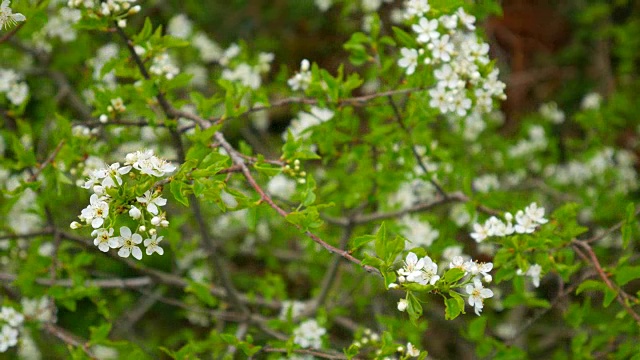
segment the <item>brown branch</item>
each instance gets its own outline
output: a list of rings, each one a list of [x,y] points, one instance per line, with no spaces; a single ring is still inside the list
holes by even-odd
[[[148,276],[155,282],[167,285],[176,288],[184,290],[189,285],[189,281],[179,276],[143,266],[141,263],[131,260],[127,258],[123,258],[110,251],[105,253],[101,252],[91,243],[83,238],[64,232],[60,232],[61,236],[65,239],[73,241],[87,249],[98,252],[103,255],[107,256],[123,264],[140,274]],[[250,297],[240,293],[239,298],[244,304],[261,306],[276,310],[280,309],[281,305],[278,301],[270,301],[254,296]],[[221,298],[227,299],[228,295],[226,290],[215,286],[209,286],[209,290],[212,295]]]
[[[141,277],[124,279],[120,278],[104,279],[98,279],[86,280],[81,286],[87,287],[110,288],[117,288],[121,289],[143,287],[153,284],[153,280],[148,276]],[[71,279],[63,279],[37,278],[34,283],[45,286],[51,286],[70,287],[79,286]],[[11,283],[17,279],[17,275],[8,273],[0,273],[0,282],[7,282]]]
[[[220,132],[216,132],[214,135],[215,138],[227,152],[232,159],[233,163],[241,167],[241,171],[245,178],[254,189],[260,196],[261,200],[265,202],[280,215],[285,218],[290,214],[278,206],[269,195],[267,195],[257,182],[246,165],[243,159],[239,156],[237,151],[229,144]],[[338,254],[347,260],[364,268],[367,272],[380,275],[379,270],[374,267],[367,265],[362,265],[362,261],[354,257],[347,251],[337,248],[329,244],[313,233],[307,230],[304,234],[333,254]],[[301,225],[293,224],[297,229],[302,230]]]
[[[211,118],[210,121],[216,124],[226,119],[238,118],[258,111],[267,110],[273,108],[286,106],[294,104],[312,105],[316,105],[320,102],[318,99],[312,98],[293,97],[273,101],[268,105],[262,105],[253,107],[235,116],[226,118],[224,117]],[[325,103],[341,106],[347,105],[356,107],[366,105],[369,101],[380,98],[400,94],[407,94],[422,91],[425,89],[412,88],[408,89],[393,90],[377,93],[354,97],[341,99],[334,101],[325,101]]]
[[[622,220],[609,228],[601,234],[592,237],[588,239],[583,240],[579,240],[581,241],[588,244],[601,240],[607,236],[619,230],[623,227],[626,222],[626,220]],[[640,207],[637,207],[634,213],[634,216],[637,217],[640,215]]]
[[[56,325],[52,323],[43,323],[43,329],[54,336],[61,340],[68,345],[82,349],[84,353],[92,359],[97,359],[97,357],[90,351],[89,346],[87,341],[71,333],[65,329]]]
[[[398,107],[393,99],[393,98],[390,94],[387,98],[393,110],[396,119],[398,123],[407,136],[408,141],[415,159],[425,175],[429,177],[428,181],[434,186],[439,194],[444,198],[448,196],[446,192],[430,174],[430,172],[427,168],[422,158],[418,152],[414,143],[412,137],[411,133],[404,123],[402,116]]]
[[[0,235],[0,240],[13,239],[23,239],[36,237],[40,236],[44,236],[53,235],[53,230],[48,229],[44,229],[42,230],[29,233],[17,234],[12,234]]]
[[[25,22],[21,22],[18,26],[16,26],[13,30],[1,37],[0,38],[0,44],[1,44],[7,41],[12,37],[24,26]]]
[[[292,351],[293,353],[300,354],[309,355],[324,359],[343,360],[349,359],[344,355],[340,354],[331,352],[331,353],[319,350],[307,349],[297,349]],[[275,348],[266,346],[261,349],[261,352],[272,353],[289,353],[289,350],[282,348]],[[362,359],[359,357],[354,357],[350,359]]]
[[[25,181],[29,183],[36,181],[38,177],[45,168],[55,160],[55,158],[65,143],[65,140],[61,140],[54,150],[44,162],[37,166],[36,170],[32,172],[31,176]]]
[[[605,272],[591,246],[586,242],[574,239],[571,243],[574,249],[581,248],[587,253],[585,255],[578,251],[577,252],[583,259],[586,263],[591,264],[607,287],[616,292],[616,299],[620,305],[624,308],[627,313],[633,317],[638,324],[640,324],[640,315],[633,310],[631,306],[626,302],[632,297],[610,281],[609,277]]]

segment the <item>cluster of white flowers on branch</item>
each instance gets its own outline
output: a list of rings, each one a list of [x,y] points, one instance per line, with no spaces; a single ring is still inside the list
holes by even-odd
[[[449,266],[450,269],[458,269],[462,270],[464,274],[458,283],[451,285],[455,287],[463,288],[468,296],[468,301],[469,305],[473,306],[476,314],[479,316],[483,308],[484,299],[494,296],[492,290],[488,289],[483,286],[483,281],[489,284],[492,280],[492,276],[488,273],[493,269],[493,263],[481,263],[471,260],[466,260],[461,256],[454,256]],[[438,272],[438,265],[428,256],[420,258],[414,253],[410,252],[404,260],[404,265],[401,269],[397,270],[399,284],[391,283],[388,288],[392,289],[399,288],[401,284],[413,283],[436,286],[438,282],[442,279]],[[398,311],[405,311],[409,305],[408,299],[400,299],[397,305]]]
[[[6,352],[8,348],[12,347],[17,345],[18,341],[19,330],[24,320],[24,316],[13,308],[4,306],[0,309],[0,322],[4,323],[0,331],[0,352]]]
[[[118,26],[122,28],[126,27],[127,23],[127,16],[137,14],[141,9],[141,5],[131,5],[137,1],[135,0],[109,0],[105,1],[85,0],[69,0],[66,5],[72,8],[82,8],[86,9],[89,16],[92,17],[113,17],[113,19],[117,21]]]
[[[26,100],[29,94],[29,88],[26,82],[22,81],[22,76],[12,69],[4,69],[0,68],[0,94],[4,93],[6,97],[13,105],[18,106],[22,105]]]
[[[122,258],[131,255],[139,261],[142,257],[142,252],[138,245],[143,243],[146,248],[146,254],[151,255],[155,252],[161,255],[165,252],[158,244],[164,237],[157,235],[156,227],[168,227],[169,223],[165,212],[161,212],[160,207],[166,206],[167,200],[161,196],[161,191],[148,189],[140,196],[133,196],[129,198],[121,198],[125,194],[130,193],[122,177],[126,175],[135,180],[139,181],[162,177],[174,171],[177,166],[155,156],[152,150],[146,150],[127,154],[125,160],[125,166],[114,163],[105,168],[96,169],[90,172],[89,177],[81,187],[94,191],[90,198],[90,203],[80,214],[79,219],[94,229],[91,234],[94,238],[94,243],[101,251],[106,252],[111,248],[119,249],[118,253]],[[127,211],[130,218],[137,223],[137,229],[135,233],[127,226],[121,226],[119,230],[119,236],[114,237],[114,225],[118,214]],[[78,229],[83,225],[75,221],[70,224],[72,229]],[[141,234],[149,234],[144,242]]]
[[[500,237],[511,235],[515,233],[522,234],[528,234],[533,233],[538,226],[547,223],[549,220],[544,217],[545,209],[539,206],[535,203],[532,203],[523,210],[519,210],[515,215],[516,225],[513,224],[514,217],[511,213],[507,212],[505,216],[506,223],[494,216],[491,217],[482,225],[476,222],[473,226],[474,230],[470,235],[475,241],[479,243],[489,237],[495,236]]]
[[[411,1],[406,4],[405,17],[411,20],[419,48],[402,48],[398,65],[406,70],[406,75],[413,75],[420,63],[431,67],[437,83],[429,92],[431,98],[429,105],[446,115],[462,117],[470,115],[476,120],[480,115],[491,112],[493,106],[493,99],[504,99],[505,84],[498,80],[498,69],[490,70],[488,53],[489,45],[481,40],[475,33],[475,17],[466,13],[461,7],[453,14],[448,14],[435,18],[428,18],[430,8],[427,1]]]

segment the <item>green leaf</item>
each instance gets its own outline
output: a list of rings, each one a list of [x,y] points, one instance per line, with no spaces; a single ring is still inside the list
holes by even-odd
[[[398,40],[399,44],[403,46],[403,47],[414,48],[417,46],[417,41],[416,43],[415,37],[407,33],[403,30],[398,27],[393,26],[392,29]]]
[[[630,203],[627,207],[626,212],[627,215],[626,220],[622,227],[621,231],[622,233],[623,247],[625,250],[628,246],[633,236],[634,231],[637,226],[637,221],[635,213],[636,212],[634,204]]]
[[[375,249],[376,255],[380,258],[385,259],[386,257],[386,249],[385,245],[386,239],[386,227],[385,222],[382,222],[375,236]]]
[[[316,206],[312,206],[300,211],[292,212],[287,215],[286,218],[287,221],[300,227],[302,231],[308,231],[309,229],[313,229],[318,228],[322,226],[323,222],[320,218],[317,207]]]
[[[451,268],[445,273],[444,278],[446,282],[451,284],[452,283],[456,282],[462,278],[463,276],[464,278],[465,273],[464,271],[458,268]]]
[[[170,183],[170,190],[175,199],[180,203],[186,206],[189,206],[189,200],[186,195],[188,191],[188,185],[183,182],[178,180],[175,180]]]
[[[480,316],[470,321],[468,328],[468,335],[471,340],[481,340],[484,336],[487,323],[487,316]]]
[[[619,286],[623,286],[633,280],[640,278],[640,266],[622,266],[616,270],[615,277],[616,275],[616,282]]]
[[[212,307],[217,304],[217,300],[213,296],[210,291],[209,287],[201,283],[190,280],[188,280],[189,285],[185,288],[185,292],[194,294],[196,297],[204,303]]]
[[[351,250],[354,251],[359,248],[375,240],[377,236],[371,235],[362,235],[364,236],[360,236],[353,239],[352,242]]]
[[[105,323],[98,326],[93,326],[89,327],[91,335],[90,334],[90,339],[92,343],[98,343],[108,339],[107,338],[110,332],[112,327],[111,323]]]
[[[460,308],[457,300],[453,298],[447,298],[445,301],[445,319],[450,320],[452,320],[456,318],[461,313],[461,309]]]
[[[421,317],[423,310],[421,305],[417,297],[410,292],[407,293],[407,298],[408,304],[407,311],[409,315],[411,322],[415,325],[417,325],[417,320]]]

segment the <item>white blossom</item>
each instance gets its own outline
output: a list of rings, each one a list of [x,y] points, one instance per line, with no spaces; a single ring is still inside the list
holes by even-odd
[[[405,299],[400,299],[397,304],[397,309],[402,312],[406,311],[406,310],[408,306],[408,301]]]
[[[146,248],[146,254],[148,255],[152,255],[156,251],[159,255],[163,255],[164,251],[158,244],[159,243],[163,240],[163,236],[156,237],[155,233],[152,237],[144,240],[144,245]]]
[[[430,4],[429,6],[428,0],[406,0],[405,3],[405,18],[410,19],[417,16],[422,16],[427,13],[430,9]]]
[[[18,339],[18,332],[19,331],[8,325],[3,325],[0,334],[0,353],[5,352],[9,348],[17,345]]]
[[[419,20],[418,24],[414,24],[412,27],[413,31],[418,34],[417,41],[421,43],[428,43],[433,40],[439,38],[441,34],[438,30],[439,23],[437,19],[433,19],[429,20],[423,17]]]
[[[526,272],[524,272],[520,269],[518,269],[517,274],[520,275],[525,275],[531,277],[533,285],[537,288],[540,284],[540,279],[542,267],[538,264],[533,264],[528,268]]]
[[[413,346],[414,345],[410,342],[407,343],[406,351],[407,355],[413,357],[418,357],[420,354],[420,350],[419,350]]]
[[[187,39],[192,33],[193,25],[189,18],[184,14],[178,14],[170,19],[167,26],[167,33],[175,37],[183,39]]]
[[[473,306],[476,314],[479,316],[483,308],[484,299],[492,297],[493,293],[490,289],[484,288],[480,280],[475,278],[473,285],[469,284],[466,287],[466,291],[469,296],[468,301],[469,305]]]
[[[3,307],[0,311],[0,319],[6,321],[10,326],[14,327],[18,327],[22,324],[24,320],[24,316],[13,308],[11,307]]]
[[[306,59],[302,59],[300,67],[300,71],[298,72],[292,77],[288,80],[288,84],[293,91],[302,90],[306,90],[311,83],[312,79],[312,74],[310,70],[310,62]]]
[[[113,228],[105,229],[106,228],[96,229],[96,230],[92,231],[91,235],[95,237],[94,241],[94,245],[98,246],[99,250],[103,252],[107,252],[111,248],[116,248],[119,246],[118,239],[111,236],[115,233]]]
[[[595,92],[591,92],[584,97],[581,102],[581,108],[584,110],[594,109],[598,109],[601,105],[602,100],[602,96],[599,94]]]
[[[80,219],[91,225],[95,229],[101,227],[105,220],[109,215],[109,204],[97,195],[93,194],[90,198],[90,204],[86,208],[81,211]]]
[[[304,348],[311,348],[318,349],[322,347],[322,336],[326,333],[326,329],[318,325],[317,321],[312,319],[301,323],[293,332],[294,342]]]
[[[13,26],[18,22],[26,21],[26,17],[20,13],[13,13],[12,9],[9,6],[11,2],[10,0],[3,0],[0,6],[0,29],[7,29]]]
[[[404,47],[400,49],[402,57],[398,61],[398,65],[401,67],[406,68],[406,75],[410,75],[414,73],[417,65],[418,55],[418,50],[414,49],[404,48]]]
[[[118,255],[122,257],[126,258],[132,253],[133,257],[139,260],[142,258],[142,254],[141,250],[137,245],[141,243],[142,239],[141,235],[134,233],[132,234],[131,230],[128,227],[124,226],[120,228],[120,235],[117,239],[119,248]]]
[[[401,219],[400,223],[405,227],[401,234],[410,241],[405,244],[405,248],[421,246],[429,247],[439,235],[439,231],[433,228],[427,221],[423,221],[411,216],[406,216]]]
[[[146,210],[153,215],[157,215],[159,211],[157,207],[166,205],[167,201],[166,199],[161,197],[158,193],[147,190],[142,197],[138,197],[136,198],[139,203],[146,205]]]

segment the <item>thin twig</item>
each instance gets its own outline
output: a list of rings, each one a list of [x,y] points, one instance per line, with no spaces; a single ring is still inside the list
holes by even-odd
[[[302,349],[298,349],[290,351],[297,354],[309,355],[324,359],[340,360],[344,360],[349,359],[345,355],[334,353],[324,352],[320,350]],[[272,353],[289,353],[289,350],[282,348],[275,348],[267,346],[263,348],[262,347],[261,352]],[[362,359],[359,357],[354,357],[350,359]]]
[[[38,177],[45,168],[55,160],[55,158],[65,143],[65,140],[61,140],[54,150],[53,151],[44,162],[37,166],[36,170],[32,172],[31,176],[26,180],[27,183],[36,181]]]
[[[148,286],[154,283],[150,277],[146,276],[131,278],[92,279],[84,281],[81,286],[88,287],[96,287],[105,289],[112,288],[117,288],[121,289],[143,287]],[[49,286],[70,287],[79,286],[81,285],[76,283],[71,279],[59,279],[55,280],[50,278],[37,278],[34,283],[45,286]],[[7,282],[11,283],[17,279],[17,275],[8,273],[0,273],[0,282]]]
[[[608,276],[603,269],[598,259],[590,245],[586,242],[574,239],[570,242],[574,248],[581,248],[585,251],[587,255],[576,252],[582,257],[584,261],[592,265],[600,277],[607,287],[616,292],[616,299],[629,315],[633,317],[638,324],[640,324],[640,315],[633,310],[627,303],[627,300],[632,297],[616,285],[611,282]]]

